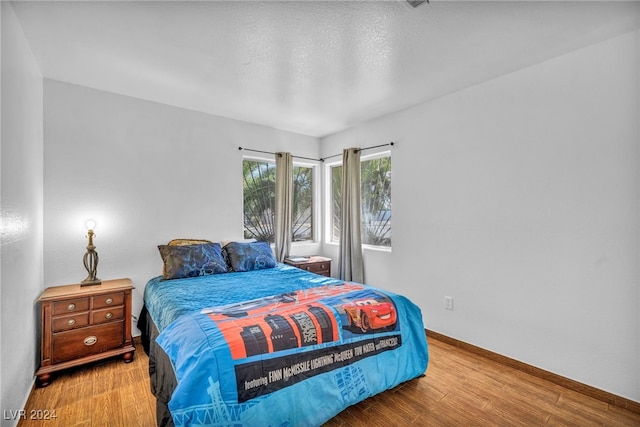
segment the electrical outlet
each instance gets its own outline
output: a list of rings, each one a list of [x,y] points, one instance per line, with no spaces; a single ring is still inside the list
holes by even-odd
[[[452,310],[453,310],[453,297],[447,296],[445,296],[445,309]]]

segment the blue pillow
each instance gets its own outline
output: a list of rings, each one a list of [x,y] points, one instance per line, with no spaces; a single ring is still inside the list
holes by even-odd
[[[230,242],[223,249],[226,253],[230,265],[233,271],[239,272],[243,272],[276,267],[277,263],[274,256],[271,248],[268,242],[254,242],[250,243]]]
[[[203,244],[183,245],[159,245],[158,248],[164,264],[163,275],[163,279],[174,279],[224,273],[228,272],[228,267],[222,255],[220,243],[204,243]]]

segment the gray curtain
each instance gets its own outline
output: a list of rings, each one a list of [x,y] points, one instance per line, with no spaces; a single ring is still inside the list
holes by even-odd
[[[291,153],[280,152],[276,154],[276,177],[275,208],[275,254],[277,261],[282,262],[289,255],[292,238],[292,221],[293,199],[293,162]]]
[[[343,173],[342,196],[342,210],[340,234],[339,261],[339,278],[343,280],[364,283],[364,271],[362,255],[361,216],[361,186],[360,149],[356,148],[343,149]]]

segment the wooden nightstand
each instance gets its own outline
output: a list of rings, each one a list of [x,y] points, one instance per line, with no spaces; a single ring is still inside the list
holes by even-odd
[[[47,288],[40,296],[42,315],[41,361],[40,367],[36,373],[39,385],[43,387],[51,383],[51,373],[68,368],[115,356],[122,355],[126,363],[133,361],[134,348],[131,335],[131,321],[132,309],[131,298],[133,286],[130,279],[104,280],[100,285],[86,286],[75,284]]]
[[[330,277],[331,273],[331,259],[329,258],[318,256],[309,256],[306,260],[302,261],[295,261],[287,259],[284,260],[284,263],[301,269],[321,275],[325,276]]]

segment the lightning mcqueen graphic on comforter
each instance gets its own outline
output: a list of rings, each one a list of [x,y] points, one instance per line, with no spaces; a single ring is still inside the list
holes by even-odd
[[[425,373],[428,360],[427,344],[420,309],[404,297],[358,283],[310,283],[307,288],[287,290],[274,295],[203,308],[183,314],[165,327],[155,341],[168,354],[178,383],[168,404],[175,426],[317,426],[325,422],[347,407]]]

